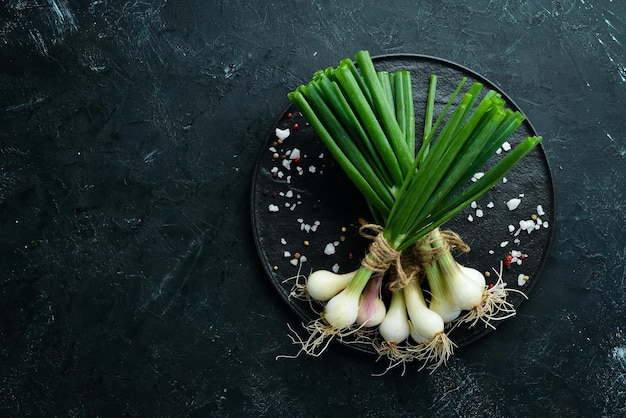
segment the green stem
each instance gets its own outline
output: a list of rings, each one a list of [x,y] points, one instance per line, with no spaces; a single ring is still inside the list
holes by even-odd
[[[340,65],[334,72],[340,86],[344,92],[345,97],[349,99],[351,106],[361,121],[367,133],[375,148],[381,157],[390,173],[394,184],[401,184],[402,178],[402,172],[396,156],[384,131],[378,121],[375,112],[370,106],[364,94],[348,68]]]
[[[389,213],[390,208],[379,196],[338,146],[331,135],[324,126],[303,95],[298,91],[289,94],[289,98],[302,112],[325,145],[350,179],[361,192],[364,196],[376,209],[382,213]]]
[[[412,166],[412,152],[408,151],[408,146],[396,119],[394,112],[388,101],[385,93],[373,65],[369,52],[365,51],[359,51],[355,56],[358,65],[365,82],[370,92],[373,104],[385,133],[398,161],[403,176],[406,175]],[[397,184],[402,184],[399,180]]]

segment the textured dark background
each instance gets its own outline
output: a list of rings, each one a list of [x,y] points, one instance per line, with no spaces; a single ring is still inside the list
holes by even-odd
[[[130,1],[17,0],[0,2],[0,416],[416,416],[622,416],[626,413],[625,238],[626,80],[626,4],[618,0],[400,1],[386,3],[375,1]],[[287,104],[286,93],[318,69],[333,64],[365,48],[375,55],[390,53],[428,54],[457,62],[484,75],[514,98],[542,136],[553,172],[558,204],[554,243],[543,274],[519,314],[491,335],[459,351],[449,366],[431,375],[411,371],[371,377],[382,368],[372,358],[336,344],[322,357],[275,361],[275,355],[293,352],[286,326],[298,320],[273,289],[262,269],[252,239],[249,214],[249,191],[255,160],[272,125]]]

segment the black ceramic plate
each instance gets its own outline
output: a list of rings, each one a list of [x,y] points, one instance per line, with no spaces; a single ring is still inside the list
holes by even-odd
[[[359,217],[371,221],[365,201],[335,163],[305,119],[292,107],[288,107],[276,122],[258,159],[252,186],[251,207],[254,236],[260,257],[271,283],[304,323],[318,317],[309,303],[290,297],[295,275],[308,275],[312,270],[325,269],[345,273],[356,269],[369,243],[358,235]],[[491,274],[487,281],[496,281],[493,269],[499,270],[501,261],[516,250],[525,255],[520,265],[514,259],[510,268],[504,271],[503,277],[509,288],[522,290],[527,296],[538,278],[548,254],[555,218],[554,195],[551,174],[543,149],[539,145],[506,176],[506,182],[499,183],[477,201],[475,207],[469,207],[441,228],[456,231],[472,249],[469,253],[456,256],[460,263]],[[418,133],[425,106],[430,74],[438,75],[436,116],[462,78],[467,77],[466,87],[474,80],[483,83],[485,87],[499,92],[508,102],[511,108],[519,110],[507,95],[481,76],[459,65],[433,57],[414,55],[394,55],[373,58],[377,70],[409,70],[412,76]],[[467,344],[488,333],[491,329],[478,325],[472,328],[456,327],[450,336],[459,347]],[[537,134],[527,120],[508,142],[513,146],[528,136]],[[519,231],[521,221],[527,221],[539,216],[539,227],[531,232]],[[508,298],[516,307],[525,299],[513,291]],[[289,136],[282,141],[278,140],[275,128],[289,130]],[[505,204],[512,199],[520,199],[521,203],[514,211]],[[349,345],[358,349],[373,352],[372,347],[356,344]],[[489,164],[493,163],[507,151],[503,150]]]

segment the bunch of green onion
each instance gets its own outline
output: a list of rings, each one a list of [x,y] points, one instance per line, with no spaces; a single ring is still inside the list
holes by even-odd
[[[433,370],[447,361],[455,346],[446,333],[446,324],[462,320],[474,324],[481,320],[485,323],[514,313],[514,308],[507,302],[505,284],[488,287],[482,273],[457,263],[450,252],[454,246],[462,246],[462,242],[439,228],[496,184],[512,167],[541,141],[541,137],[528,137],[510,151],[479,179],[470,181],[524,120],[524,116],[507,108],[500,94],[490,90],[481,96],[483,85],[474,82],[455,104],[464,84],[463,79],[435,121],[433,116],[437,76],[431,75],[422,133],[419,144],[416,140],[416,124],[410,73],[406,71],[387,72],[376,70],[368,52],[360,51],[355,56],[356,64],[350,59],[343,59],[337,67],[318,71],[310,82],[289,93],[288,98],[303,114],[343,170],[368,202],[374,224],[363,226],[363,233],[374,240],[358,271],[341,275],[322,270],[313,272],[306,281],[306,294],[324,305],[320,318],[307,325],[309,339],[299,341],[304,352],[319,356],[333,337],[341,338],[364,329],[379,331],[372,343],[377,351],[396,365],[417,359]],[[382,287],[386,284],[390,292],[389,300],[382,300]]]

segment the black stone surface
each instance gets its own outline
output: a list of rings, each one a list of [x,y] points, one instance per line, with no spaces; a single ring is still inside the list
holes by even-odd
[[[615,0],[454,1],[336,2],[150,1],[146,2],[49,0],[1,2],[0,36],[0,416],[623,416],[626,412],[626,244],[625,209],[626,5]],[[373,377],[382,367],[369,356],[336,344],[322,357],[275,361],[276,355],[294,352],[286,332],[298,320],[269,283],[254,247],[249,219],[249,195],[255,160],[272,125],[287,105],[285,93],[315,72],[363,48],[374,54],[418,53],[455,61],[483,75],[513,97],[541,135],[554,176],[558,212],[553,246],[542,276],[517,314],[490,335],[460,350],[448,367],[431,374],[412,372]]]

